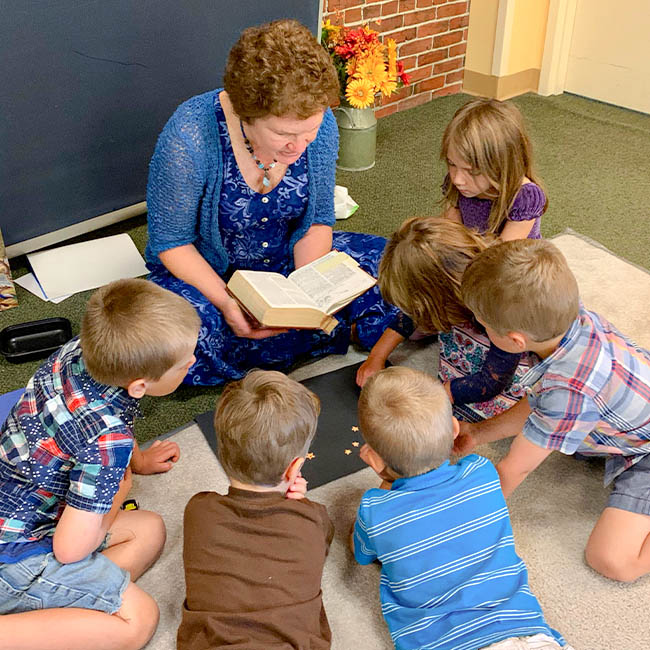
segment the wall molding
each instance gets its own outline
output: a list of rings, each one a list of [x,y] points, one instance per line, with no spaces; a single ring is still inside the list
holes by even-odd
[[[493,76],[500,77],[505,76],[510,55],[510,52],[514,19],[514,0],[499,0],[495,35],[494,50],[492,62],[491,72]]]
[[[147,209],[145,201],[74,224],[48,233],[7,246],[6,253],[9,259],[51,246],[58,243],[119,222],[146,213]]]
[[[465,69],[462,91],[468,94],[494,98],[500,100],[505,100],[529,92],[538,92],[540,69],[533,68],[510,75],[500,76],[483,74]]]
[[[550,0],[543,57],[541,66],[538,93],[545,96],[564,93],[567,72],[569,54],[573,32],[577,5],[578,0]]]

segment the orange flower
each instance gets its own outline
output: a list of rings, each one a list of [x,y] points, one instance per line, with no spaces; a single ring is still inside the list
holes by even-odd
[[[397,42],[393,39],[387,39],[388,61],[388,75],[390,80],[396,79],[397,75]]]
[[[357,65],[354,76],[358,78],[368,79],[376,88],[382,83],[387,80],[387,74],[385,64],[382,58],[372,57],[362,61]]]
[[[380,92],[385,95],[390,95],[399,87],[408,83],[408,77],[404,72],[402,63],[397,60],[398,45],[394,39],[387,38],[382,42],[379,32],[365,24],[354,28],[335,25],[329,20],[324,22],[321,43],[328,52],[337,70],[342,92],[352,105],[358,108],[362,108],[372,105],[376,93]],[[342,18],[337,13],[337,22]]]
[[[397,86],[397,81],[387,79],[379,85],[379,89],[384,96],[390,96],[396,90]]]
[[[371,105],[374,99],[374,85],[368,80],[364,78],[354,78],[348,83],[346,91],[346,98],[352,107],[360,109],[365,108]]]

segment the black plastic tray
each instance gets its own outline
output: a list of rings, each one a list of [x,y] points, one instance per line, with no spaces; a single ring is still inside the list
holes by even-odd
[[[46,357],[66,342],[72,337],[71,323],[67,318],[57,317],[8,326],[0,332],[0,351],[9,362],[18,363]]]

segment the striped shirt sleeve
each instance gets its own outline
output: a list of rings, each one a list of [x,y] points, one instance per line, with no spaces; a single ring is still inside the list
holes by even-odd
[[[528,396],[531,412],[524,426],[523,433],[526,439],[540,447],[547,449],[556,450],[568,455],[575,453],[582,443],[596,427],[600,419],[599,413],[591,398],[583,393],[565,388],[555,388],[545,390],[538,395],[532,394]]]
[[[356,561],[360,564],[365,565],[372,563],[377,559],[377,555],[372,543],[367,533],[367,526],[363,519],[362,513],[363,501],[356,518],[354,529],[354,553]]]

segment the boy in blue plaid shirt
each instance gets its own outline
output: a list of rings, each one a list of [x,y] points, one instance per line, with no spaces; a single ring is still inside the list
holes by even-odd
[[[541,359],[522,380],[529,397],[499,416],[474,425],[464,424],[455,450],[468,454],[475,445],[516,435],[507,456],[497,466],[506,497],[554,450],[569,454],[606,457],[605,484],[614,483],[607,505],[593,530],[586,547],[586,560],[592,568],[609,578],[628,582],[650,572],[650,353],[622,335],[609,322],[580,305],[577,283],[561,253],[551,242],[540,240],[519,240],[498,244],[479,255],[466,270],[462,284],[463,300],[484,326],[491,341],[506,352],[534,351]]]
[[[142,648],[151,637],[158,623],[158,605],[133,582],[160,556],[165,539],[165,525],[158,514],[141,510],[119,510],[131,487],[131,472],[148,473],[167,471],[178,457],[179,449],[174,442],[157,443],[143,453],[133,438],[133,420],[139,413],[138,402],[145,394],[163,396],[176,390],[193,362],[200,321],[193,307],[181,297],[142,279],[116,281],[96,291],[89,300],[79,335],[53,354],[37,371],[3,425],[0,440],[0,647],[49,649]]]

